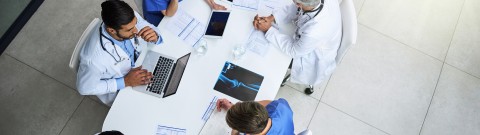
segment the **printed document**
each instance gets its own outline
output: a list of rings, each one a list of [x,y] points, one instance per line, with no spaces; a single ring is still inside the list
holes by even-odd
[[[184,11],[179,9],[176,13],[167,24],[167,29],[173,33],[175,35],[176,35],[188,45],[193,46],[203,37],[206,27],[207,26],[201,23],[196,19],[191,16]]]

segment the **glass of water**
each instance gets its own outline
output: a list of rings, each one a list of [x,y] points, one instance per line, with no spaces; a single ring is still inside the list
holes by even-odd
[[[202,39],[199,40],[195,47],[195,50],[197,55],[201,56],[205,55],[208,49],[206,40],[202,38]]]
[[[241,59],[241,57],[245,54],[246,50],[245,46],[243,45],[245,44],[238,44],[238,45],[234,47],[233,52],[234,59],[237,60]]]

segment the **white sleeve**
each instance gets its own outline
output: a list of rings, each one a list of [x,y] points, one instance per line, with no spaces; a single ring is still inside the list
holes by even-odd
[[[303,56],[310,53],[316,49],[319,45],[323,44],[325,43],[321,43],[318,39],[312,37],[307,34],[302,34],[300,39],[298,40],[294,40],[293,36],[283,34],[273,27],[272,27],[266,32],[265,36],[267,40],[271,43],[275,45],[283,52],[293,58],[295,58]]]
[[[290,23],[295,19],[296,15],[297,8],[296,5],[292,4],[291,4],[284,6],[285,7],[275,9],[272,14],[273,14],[274,18],[275,18],[275,22],[281,24],[286,24]]]
[[[80,94],[83,95],[101,95],[110,93],[114,93],[118,90],[117,89],[116,79],[101,79],[102,72],[96,67],[92,63],[91,61],[82,61],[81,63],[80,61],[79,69],[77,75],[77,88]]]

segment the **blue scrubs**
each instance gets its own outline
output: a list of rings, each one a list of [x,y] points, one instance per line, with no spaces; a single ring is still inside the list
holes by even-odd
[[[163,18],[164,16],[161,12],[162,10],[166,10],[171,0],[143,0],[143,12],[145,20],[146,20],[150,23],[156,26],[158,26],[158,25]],[[180,3],[183,0],[179,0]]]
[[[281,98],[280,99],[272,101],[271,103],[266,106],[266,108],[272,121],[272,125],[268,132],[267,131],[267,135],[294,135],[293,114],[293,113],[288,103],[285,99]]]

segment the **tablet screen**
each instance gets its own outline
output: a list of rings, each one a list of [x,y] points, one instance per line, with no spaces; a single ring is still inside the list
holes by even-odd
[[[224,31],[230,14],[230,12],[223,12],[213,11],[209,21],[205,35],[218,36],[223,36]]]

